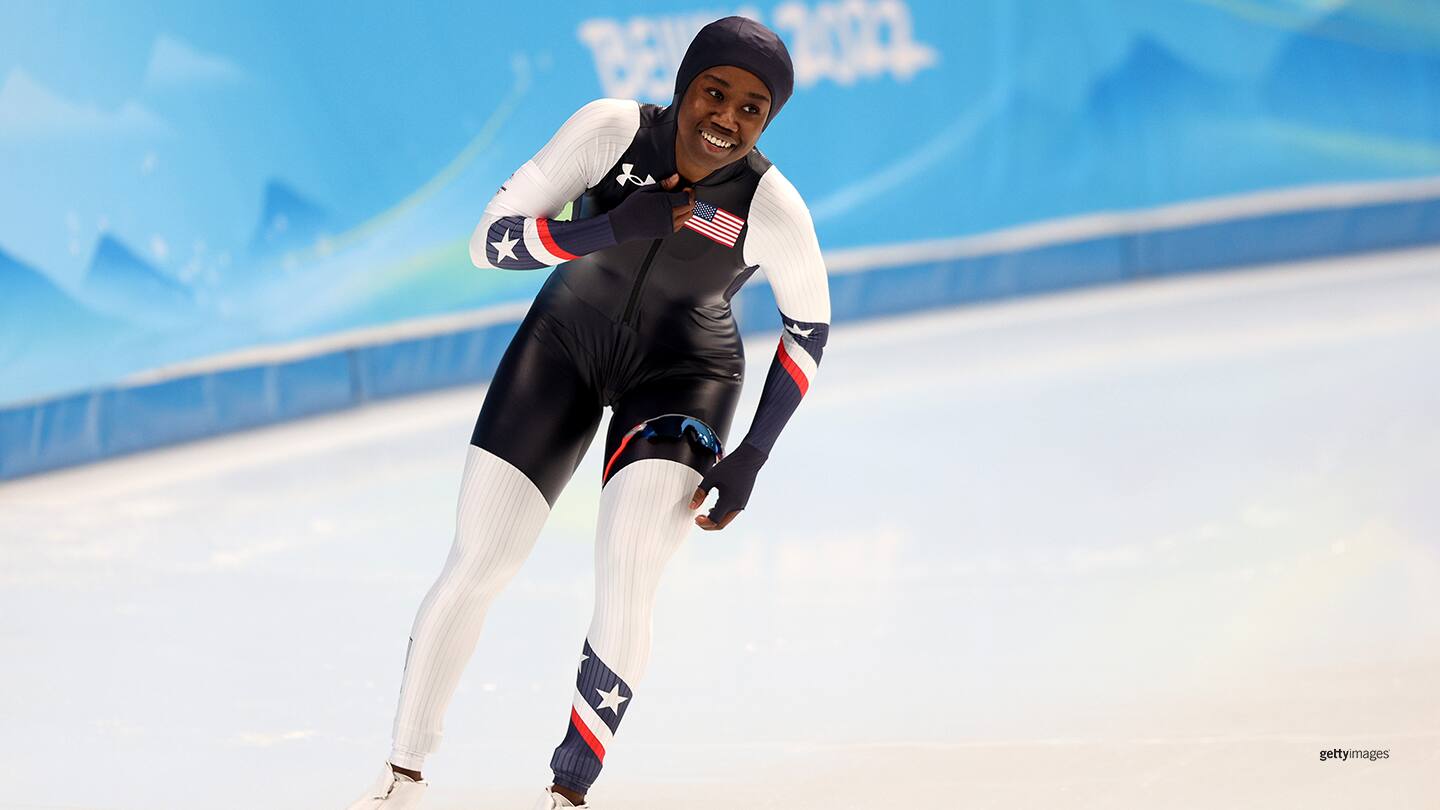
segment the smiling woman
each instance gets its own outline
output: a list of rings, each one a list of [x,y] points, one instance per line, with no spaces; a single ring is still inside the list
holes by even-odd
[[[747,154],[752,148],[766,125],[771,104],[768,88],[758,77],[744,69],[726,65],[710,68],[692,82],[681,104],[677,137],[677,163],[683,178],[700,178]]]
[[[753,20],[732,16],[708,25],[695,37],[677,73],[673,103],[665,107],[607,98],[587,104],[501,186],[472,234],[469,253],[476,267],[526,271],[556,264],[500,363],[472,434],[452,552],[413,625],[389,760],[371,791],[350,810],[405,810],[416,806],[426,786],[420,768],[440,741],[443,716],[476,644],[488,605],[525,561],[552,507],[590,445],[606,405],[613,410],[607,431],[597,538],[595,611],[580,657],[565,736],[550,761],[555,783],[538,799],[537,810],[582,806],[648,664],[652,612],[661,572],[690,529],[723,530],[744,509],[779,434],[813,382],[827,338],[830,308],[825,268],[810,216],[797,191],[755,146],[793,91],[793,70],[786,47],[774,33]],[[785,324],[748,434],[738,446],[725,448],[744,374],[743,348],[729,301],[756,270],[764,268]],[[696,517],[711,488],[719,492],[713,509]],[[573,219],[554,219],[567,203],[578,200]]]

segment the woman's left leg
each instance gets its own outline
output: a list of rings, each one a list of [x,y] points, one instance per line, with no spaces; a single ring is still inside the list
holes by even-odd
[[[700,427],[677,417],[657,419],[673,413],[701,422],[722,441],[728,432],[741,385],[736,379],[693,378],[652,383],[626,394],[615,404],[607,439],[595,553],[596,585],[594,615],[581,653],[567,734],[551,760],[557,792],[578,803],[594,781],[648,664],[654,603],[662,569],[695,524],[688,503],[703,474],[717,460]],[[632,434],[632,428],[644,423],[647,429]]]

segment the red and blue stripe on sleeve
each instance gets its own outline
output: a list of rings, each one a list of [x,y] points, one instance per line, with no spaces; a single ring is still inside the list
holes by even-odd
[[[743,442],[769,454],[778,436],[808,390],[815,377],[828,336],[828,324],[817,322],[803,322],[790,319],[782,314],[784,328],[766,379],[754,420]]]
[[[617,244],[609,219],[603,216],[567,221],[536,217],[506,216],[495,219],[488,227],[485,250],[486,260],[492,267],[509,270],[529,270],[553,266]]]

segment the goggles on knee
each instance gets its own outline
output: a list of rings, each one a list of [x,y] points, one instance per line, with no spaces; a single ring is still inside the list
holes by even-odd
[[[630,442],[638,438],[654,441],[662,439],[674,441],[687,440],[713,454],[717,463],[723,456],[723,446],[717,434],[701,420],[681,414],[665,414],[647,420],[633,427],[622,439],[608,461],[602,474],[602,482],[608,481],[613,467]]]
[[[636,426],[627,434],[626,441],[632,438],[654,439],[688,439],[715,455],[718,462],[723,456],[723,445],[716,433],[701,420],[681,414],[665,414],[645,421]]]

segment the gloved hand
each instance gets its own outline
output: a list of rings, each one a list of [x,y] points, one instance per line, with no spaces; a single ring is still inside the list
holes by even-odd
[[[681,191],[674,191],[680,179],[677,173],[659,183],[633,192],[607,215],[618,244],[638,239],[653,239],[665,237],[678,230],[694,212],[694,192],[692,187]]]
[[[719,488],[719,494],[715,505],[707,515],[696,516],[695,521],[701,528],[708,530],[724,529],[747,504],[758,472],[768,459],[767,453],[742,442],[735,450],[716,463],[703,478],[693,496],[690,505],[691,510],[699,509],[711,488]]]

